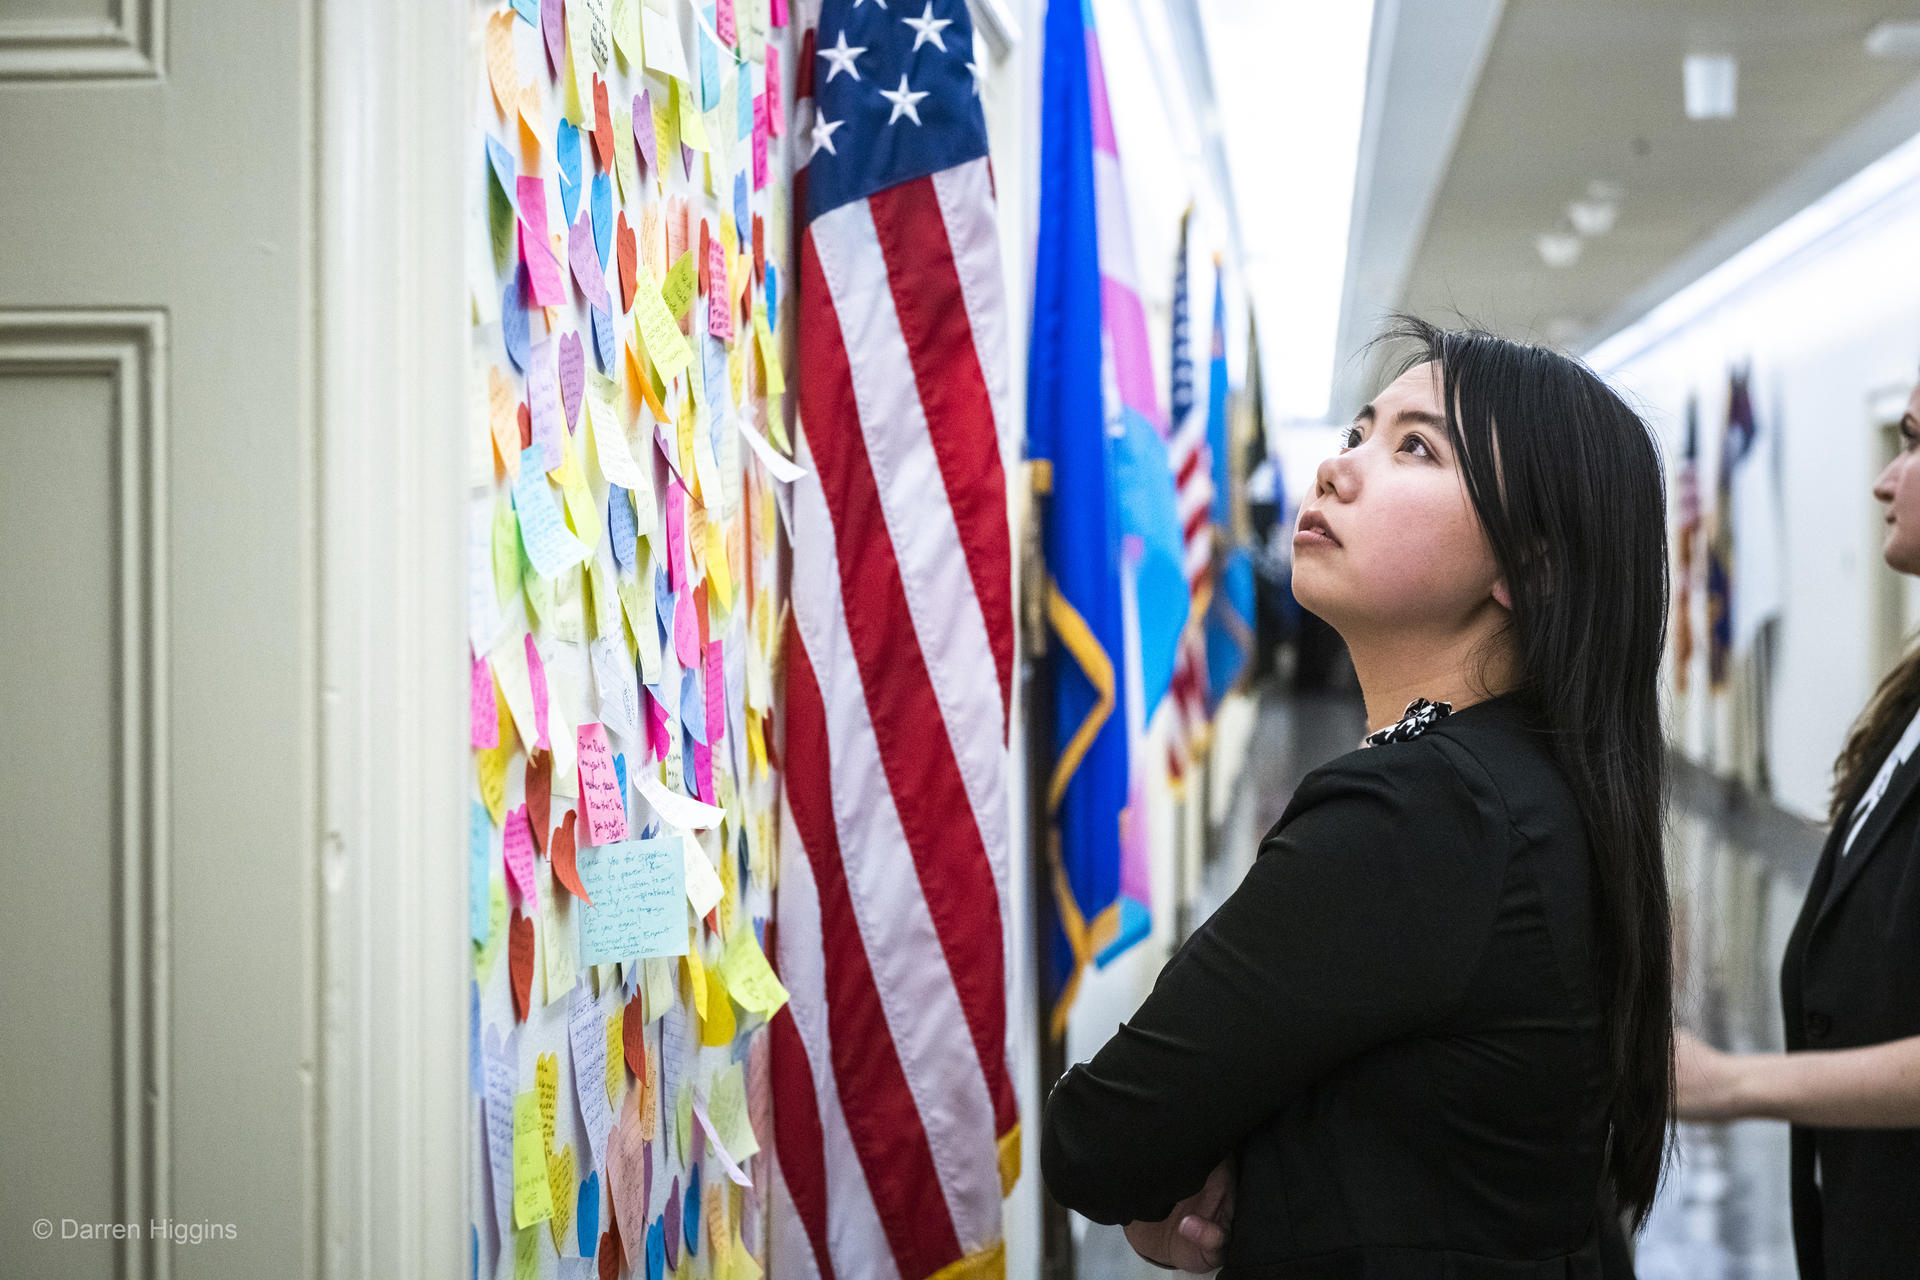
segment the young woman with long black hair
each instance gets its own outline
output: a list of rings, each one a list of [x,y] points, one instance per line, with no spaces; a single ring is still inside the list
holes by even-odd
[[[1668,601],[1661,465],[1644,423],[1587,368],[1548,350],[1402,319],[1390,333],[1415,351],[1403,371],[1358,417],[1338,455],[1320,465],[1295,534],[1294,592],[1346,639],[1366,699],[1368,743],[1307,775],[1239,888],[1168,963],[1144,1004],[1092,1060],[1066,1071],[1045,1105],[1041,1169],[1055,1199],[1099,1222],[1124,1223],[1135,1249],[1154,1262],[1238,1278],[1387,1277],[1397,1280],[1590,1280],[1601,1275],[1615,1205],[1636,1222],[1652,1202],[1667,1147],[1672,1073],[1670,921],[1663,858],[1664,745],[1656,691]]]
[[[1835,765],[1831,829],[1783,960],[1781,982],[1787,1054],[1727,1055],[1683,1032],[1678,1053],[1678,1112],[1685,1119],[1773,1118],[1791,1122],[1792,1219],[1802,1280],[1903,1280],[1920,1274],[1920,804],[1920,649],[1915,649],[1887,676],[1856,723]],[[1920,389],[1915,387],[1900,425],[1902,448],[1877,479],[1873,495],[1886,506],[1883,557],[1898,572],[1920,576]]]

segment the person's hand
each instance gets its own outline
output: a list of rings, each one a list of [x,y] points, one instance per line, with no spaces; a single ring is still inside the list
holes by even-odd
[[[1152,1262],[1190,1272],[1209,1272],[1221,1267],[1234,1209],[1235,1174],[1231,1156],[1214,1169],[1199,1192],[1178,1203],[1167,1217],[1157,1222],[1131,1222],[1123,1229],[1133,1250]]]
[[[1743,1113],[1735,1103],[1739,1059],[1707,1044],[1689,1031],[1677,1029],[1675,1035],[1675,1111],[1678,1119],[1692,1121],[1726,1121],[1740,1118]]]

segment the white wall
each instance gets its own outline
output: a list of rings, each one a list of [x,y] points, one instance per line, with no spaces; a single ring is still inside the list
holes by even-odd
[[[1920,138],[1841,187],[1635,327],[1591,353],[1596,367],[1637,400],[1660,435],[1668,464],[1669,494],[1683,443],[1685,404],[1690,390],[1700,396],[1702,506],[1711,508],[1730,365],[1751,359],[1755,409],[1763,431],[1779,430],[1784,499],[1784,608],[1769,741],[1775,796],[1785,807],[1815,819],[1825,815],[1833,760],[1846,732],[1890,660],[1888,645],[1876,637],[1876,595],[1888,590],[1890,572],[1880,558],[1880,511],[1869,490],[1883,462],[1875,407],[1908,391],[1920,369]],[[1687,701],[1674,707],[1684,749],[1702,756],[1714,718],[1700,665]],[[1696,653],[1705,654],[1704,612],[1696,591]]]

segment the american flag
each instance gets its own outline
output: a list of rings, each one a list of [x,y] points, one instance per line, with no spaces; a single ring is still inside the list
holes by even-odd
[[[826,0],[805,42],[796,90],[814,109],[799,138],[812,152],[797,185],[800,462],[810,471],[792,487],[792,610],[787,639],[785,786],[774,952],[791,1001],[771,1025],[775,1155],[771,1193],[771,1269],[785,1277],[921,1277],[997,1272],[1003,1260],[1002,1197],[1018,1173],[1018,1115],[1007,1061],[1008,721],[1014,658],[1010,538],[1003,462],[1006,334],[991,171],[966,0]]]
[[[1685,445],[1676,484],[1677,496],[1678,527],[1675,540],[1678,563],[1675,599],[1674,654],[1676,688],[1682,693],[1688,690],[1694,647],[1692,608],[1692,591],[1695,574],[1695,547],[1701,525],[1698,477],[1698,398],[1690,396],[1687,404]]]
[[[1173,714],[1169,743],[1169,771],[1176,780],[1183,778],[1186,767],[1203,743],[1210,714],[1207,702],[1208,680],[1202,621],[1207,613],[1211,591],[1211,512],[1214,498],[1213,467],[1207,435],[1207,415],[1199,410],[1194,393],[1194,370],[1191,352],[1188,247],[1191,210],[1182,219],[1174,288],[1171,333],[1171,400],[1172,434],[1169,462],[1174,474],[1185,550],[1184,560],[1191,602],[1187,631],[1182,638],[1169,692]]]

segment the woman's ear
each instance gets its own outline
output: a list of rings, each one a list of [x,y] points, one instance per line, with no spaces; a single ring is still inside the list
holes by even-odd
[[[1494,582],[1491,593],[1496,602],[1503,608],[1511,612],[1512,606],[1510,593],[1505,578],[1501,577]]]

